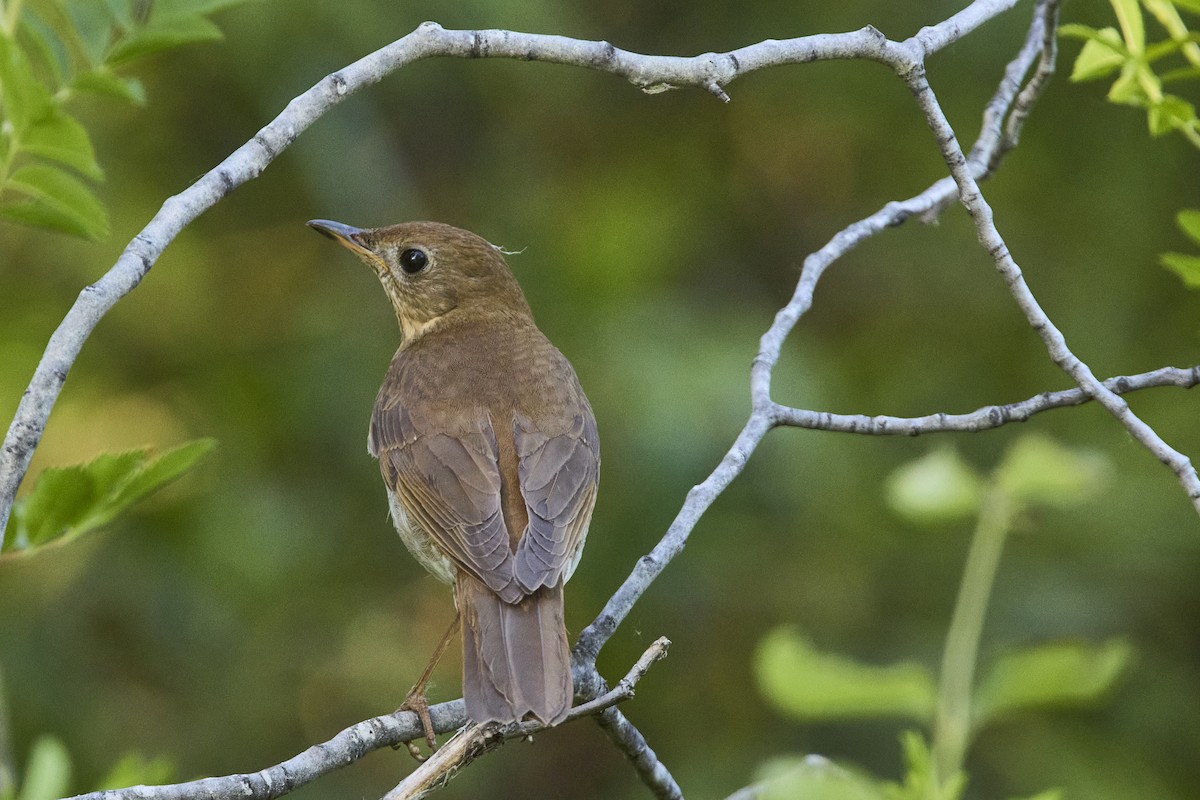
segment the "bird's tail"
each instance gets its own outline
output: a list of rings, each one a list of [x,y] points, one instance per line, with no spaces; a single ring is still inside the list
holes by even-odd
[[[475,722],[515,722],[532,715],[545,724],[559,723],[571,708],[573,695],[569,653],[563,614],[563,584],[541,588],[517,603],[507,603],[480,581],[460,570],[456,585],[456,600],[462,620],[464,664],[463,689],[468,717]]]

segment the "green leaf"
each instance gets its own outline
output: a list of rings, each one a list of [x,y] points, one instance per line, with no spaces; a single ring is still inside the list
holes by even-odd
[[[114,74],[102,67],[94,71],[84,72],[77,75],[71,85],[73,89],[79,92],[112,97],[126,101],[138,106],[144,106],[146,102],[145,90],[141,82],[133,78],[124,78]]]
[[[1107,481],[1111,471],[1110,463],[1098,452],[1069,449],[1040,434],[1024,434],[1009,447],[996,471],[997,484],[1013,499],[1029,504],[1067,506],[1081,502],[1095,496]]]
[[[841,656],[821,653],[793,629],[781,628],[768,634],[759,646],[755,661],[755,672],[761,692],[779,709],[800,719],[838,719],[850,717],[899,716],[925,721],[931,717],[935,703],[933,681],[926,668],[916,664],[901,664],[885,667],[863,665]]]
[[[113,67],[125,64],[160,51],[195,42],[216,40],[223,38],[220,29],[213,23],[202,17],[180,17],[149,24],[118,42],[105,59],[106,64]]]
[[[767,762],[760,771],[762,777],[754,796],[759,800],[794,800],[799,797],[808,800],[885,800],[883,788],[867,774],[845,768],[821,756],[811,755],[804,758],[780,758]]]
[[[1161,101],[1151,106],[1148,113],[1148,125],[1152,136],[1158,136],[1185,127],[1196,120],[1196,111],[1194,106],[1182,98],[1172,95],[1164,95]]]
[[[50,96],[48,91],[34,76],[28,61],[18,44],[0,35],[0,87],[3,87],[2,106],[6,120],[11,123],[18,141],[32,122],[46,116],[50,107]]]
[[[27,552],[54,541],[65,541],[106,525],[139,500],[178,477],[193,466],[216,446],[212,438],[189,442],[151,458],[147,449],[105,454],[84,465],[48,469],[39,475],[30,494],[16,503],[13,514],[16,530],[10,548]]]
[[[98,180],[103,177],[103,172],[96,161],[93,147],[85,128],[72,117],[57,106],[51,106],[49,113],[41,119],[30,125],[21,142],[22,149],[31,154],[54,160],[72,167],[89,177]]]
[[[956,451],[948,447],[939,447],[925,456],[898,468],[887,479],[885,489],[887,501],[892,510],[903,518],[919,523],[934,523],[954,520],[972,516],[978,511],[983,491],[981,480],[971,467],[962,460]]]
[[[62,169],[42,164],[32,164],[21,168],[11,175],[3,186],[30,198],[28,202],[0,206],[0,217],[57,230],[94,240],[102,238],[108,234],[109,228],[106,211],[88,187]]]
[[[175,479],[193,467],[216,447],[216,439],[207,438],[192,441],[166,451],[144,463],[140,470],[123,485],[115,495],[112,502],[121,510]]]
[[[1193,13],[1200,14],[1200,0],[1172,0],[1172,1],[1176,7]]]
[[[52,540],[78,524],[97,502],[94,485],[84,468],[79,466],[56,469],[48,469],[39,476],[34,492],[27,497],[21,507],[17,532],[13,543],[19,545],[24,538],[27,547],[36,547]]]
[[[1200,210],[1196,209],[1186,209],[1179,211],[1176,217],[1177,225],[1186,236],[1196,243],[1200,245]]]
[[[1111,5],[1117,17],[1127,49],[1134,55],[1139,55],[1144,52],[1145,44],[1145,35],[1144,24],[1138,0],[1110,0]]]
[[[1122,68],[1121,74],[1110,88],[1106,98],[1112,103],[1144,107],[1149,105],[1150,101],[1143,84],[1144,68],[1135,61],[1127,61]]]
[[[979,728],[1000,717],[1031,708],[1050,707],[1086,707],[1095,705],[1115,684],[1130,664],[1133,653],[1131,646],[1123,640],[1115,639],[1099,645],[1080,643],[1053,644],[1012,652],[1000,657],[992,666],[978,688],[974,701],[974,724]]]
[[[55,800],[68,796],[71,770],[70,758],[65,747],[58,739],[48,736],[43,736],[35,741],[29,756],[21,790],[17,796],[17,800]]]
[[[886,788],[886,800],[960,800],[966,785],[966,775],[960,771],[939,783],[938,777],[933,758],[928,745],[921,734],[915,731],[906,731],[901,734],[901,742],[905,764],[905,775],[902,784],[889,784]]]
[[[1070,80],[1074,82],[1081,82],[1100,78],[1108,75],[1125,63],[1129,56],[1116,29],[1109,27],[1095,32],[1085,43],[1075,61]]]
[[[1200,256],[1169,252],[1160,255],[1160,263],[1166,268],[1179,276],[1188,289],[1200,289]]]

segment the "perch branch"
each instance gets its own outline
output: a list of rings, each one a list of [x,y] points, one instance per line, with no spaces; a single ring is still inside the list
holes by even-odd
[[[376,717],[348,727],[326,742],[314,745],[291,759],[257,772],[203,779],[177,784],[157,786],[137,786],[78,795],[70,800],[215,800],[269,800],[280,797],[326,774],[360,759],[369,753],[385,747],[396,746],[423,736],[421,724],[414,712],[403,711]],[[592,700],[573,708],[566,721],[600,713],[633,696],[635,685],[655,661],[665,657],[670,642],[661,637],[652,644],[617,686]],[[462,699],[430,706],[430,713],[435,731],[441,733],[455,731],[468,724]],[[506,732],[504,738],[529,735],[545,728],[526,723]]]
[[[771,376],[787,337],[802,316],[811,308],[816,287],[826,269],[866,240],[912,218],[930,220],[956,196],[956,185],[952,177],[945,177],[911,199],[886,204],[882,209],[838,232],[826,245],[806,258],[793,297],[776,315],[772,325],[761,338],[759,350],[752,364],[750,380],[752,412],[730,449],[708,477],[690,490],[680,511],[653,550],[638,560],[632,572],[590,626],[582,632],[575,646],[575,660],[590,664],[644,592],[685,545],[697,522],[719,495],[738,476],[763,437],[776,423],[777,404],[770,397]],[[1054,24],[1056,0],[1038,2],[1024,44],[1007,69],[985,112],[981,134],[966,167],[971,174],[985,177],[1018,134],[1029,109],[1045,85],[1052,66],[1046,67],[1046,52],[1053,54],[1053,34],[1046,29]],[[913,68],[912,57],[921,57],[916,41],[932,29],[925,28],[912,39],[890,52],[899,53],[896,71]],[[1022,90],[1021,81],[1042,52],[1042,63]],[[941,29],[984,4],[976,3],[935,28]],[[931,41],[942,42],[942,35],[933,33]],[[1014,108],[1023,114],[1014,123]]]
[[[1023,401],[1005,405],[990,405],[965,414],[940,413],[917,417],[874,416],[837,414],[788,407],[777,404],[772,405],[772,417],[778,425],[837,432],[876,435],[916,435],[938,432],[975,432],[996,428],[1012,422],[1024,422],[1035,414],[1055,408],[1080,405],[1090,401],[1094,398],[1081,388],[1045,392]],[[1186,369],[1167,367],[1137,375],[1108,378],[1102,384],[1117,395],[1152,387],[1171,386],[1189,388],[1200,384],[1200,365]]]
[[[416,800],[445,785],[471,762],[514,738],[525,738],[548,729],[539,722],[530,721],[503,726],[473,723],[464,727],[394,788],[384,796],[381,800]],[[659,637],[643,654],[617,685],[594,699],[571,709],[564,722],[615,710],[615,704],[633,697],[635,685],[646,673],[654,662],[665,657],[670,643],[665,637]]]
[[[991,207],[983,196],[967,160],[926,76],[922,58],[917,54],[912,57],[910,70],[898,67],[897,72],[909,87],[925,116],[958,188],[959,198],[974,222],[980,243],[988,253],[1030,325],[1042,340],[1052,361],[1122,424],[1133,437],[1175,473],[1196,510],[1200,514],[1200,478],[1188,457],[1172,448],[1146,423],[1137,416],[1120,396],[1097,378],[1088,365],[1076,356],[1068,346],[1064,335],[1052,321],[1038,302],[995,224]]]

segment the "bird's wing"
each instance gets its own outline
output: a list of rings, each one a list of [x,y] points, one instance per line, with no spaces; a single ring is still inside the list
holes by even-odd
[[[501,508],[501,478],[498,465],[498,444],[490,421],[485,414],[466,429],[451,434],[418,430],[403,406],[377,407],[371,426],[370,448],[379,458],[383,477],[410,516],[458,566],[474,575],[507,602],[517,602],[526,594],[514,579],[514,561]]]
[[[552,436],[544,434],[535,421],[517,413],[514,422],[515,443],[519,462],[519,482],[528,513],[528,525],[516,550],[514,576],[523,589],[531,592],[541,586],[551,586],[569,577],[583,544],[595,499],[598,482],[600,454],[594,417],[584,401],[567,432]]]

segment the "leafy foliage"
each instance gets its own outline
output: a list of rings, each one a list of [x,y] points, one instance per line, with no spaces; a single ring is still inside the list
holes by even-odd
[[[1200,79],[1200,35],[1189,30],[1179,13],[1178,8],[1194,12],[1200,11],[1193,3],[1173,0],[1109,0],[1120,28],[1107,27],[1100,29],[1074,24],[1061,26],[1060,35],[1084,40],[1084,45],[1076,59],[1071,77],[1074,82],[1096,80],[1118,74],[1107,95],[1111,102],[1146,109],[1150,134],[1157,136],[1177,130],[1200,148],[1200,121],[1191,102],[1164,89],[1165,84]],[[1142,7],[1156,19],[1168,36],[1161,41],[1148,42]],[[1173,56],[1180,56],[1183,63],[1164,72],[1157,71],[1161,61]]]
[[[885,667],[863,665],[841,655],[822,653],[793,628],[779,628],[762,640],[756,660],[756,675],[761,692],[780,711],[804,721],[901,715],[933,730],[933,747],[918,731],[906,731],[901,738],[906,768],[901,783],[871,785],[865,778],[832,778],[828,768],[815,772],[808,762],[776,779],[766,796],[847,798],[878,797],[887,800],[957,800],[963,795],[968,777],[961,770],[961,751],[987,725],[1021,711],[1053,707],[1086,707],[1099,703],[1127,670],[1133,654],[1129,643],[1116,638],[1102,644],[1054,643],[1011,649],[991,663],[984,679],[972,689],[975,654],[966,661],[945,657],[940,678],[925,666],[914,662]],[[1110,466],[1096,454],[1066,448],[1039,434],[1028,434],[1015,439],[986,480],[949,447],[943,447],[897,469],[888,480],[887,498],[895,514],[917,524],[945,523],[973,513],[981,516],[972,553],[987,536],[996,536],[996,553],[1016,511],[1035,506],[1062,506],[1086,502],[1104,483]],[[978,643],[986,597],[992,584],[995,564],[988,569],[966,569],[959,596],[979,597],[979,615],[955,613],[947,640],[947,657],[954,641]],[[1041,793],[1035,800],[1055,800],[1056,791]],[[945,717],[961,706],[960,720]],[[962,704],[955,703],[957,686],[962,686]],[[1003,530],[983,523],[1000,519]],[[946,758],[941,752],[960,754]]]
[[[1110,102],[1146,109],[1149,132],[1153,137],[1177,131],[1200,149],[1200,120],[1193,102],[1163,89],[1166,85],[1200,81],[1200,34],[1189,29],[1178,10],[1200,15],[1200,0],[1142,0],[1140,6],[1137,0],[1110,0],[1120,28],[1107,27],[1098,29],[1082,25],[1062,25],[1060,35],[1084,40],[1084,44],[1074,63],[1071,80],[1077,82],[1096,80],[1118,74],[1107,95]],[[1160,264],[1180,276],[1187,288],[1200,289],[1200,256],[1172,252],[1160,255]],[[1190,238],[1200,244],[1200,211],[1186,210],[1179,213],[1179,225]],[[1168,35],[1162,41],[1148,42],[1142,12],[1143,8],[1153,16]],[[1169,65],[1165,70],[1159,69],[1165,61]]]
[[[1188,288],[1195,289],[1200,289],[1200,255],[1187,254],[1172,252],[1161,254],[1160,259],[1163,266],[1177,274]],[[1182,232],[1197,245],[1200,246],[1200,210],[1192,209],[1186,209],[1179,212],[1177,216],[1177,223]]]
[[[127,66],[159,52],[193,42],[220,39],[220,31],[207,15],[238,0],[174,0],[170,2],[141,3],[134,0],[30,0],[10,0],[0,15],[0,218],[59,231],[92,240],[103,238],[110,230],[106,210],[85,180],[98,181],[104,178],[86,128],[66,110],[73,99],[84,93],[140,105],[145,103],[145,93],[138,80],[118,74]]]
[[[190,442],[152,457],[147,449],[103,454],[87,464],[68,467],[47,469],[39,475],[32,492],[14,505],[10,528],[15,532],[0,545],[0,553],[31,553],[51,543],[62,543],[106,525],[139,500],[183,474],[214,448],[216,442],[210,438]]]
[[[915,662],[884,667],[863,665],[843,656],[822,653],[793,629],[777,629],[765,638],[757,653],[756,670],[761,689],[778,708],[802,719],[830,719],[857,716],[877,716],[898,715],[925,722],[931,717],[935,699],[934,681],[928,670]]]

